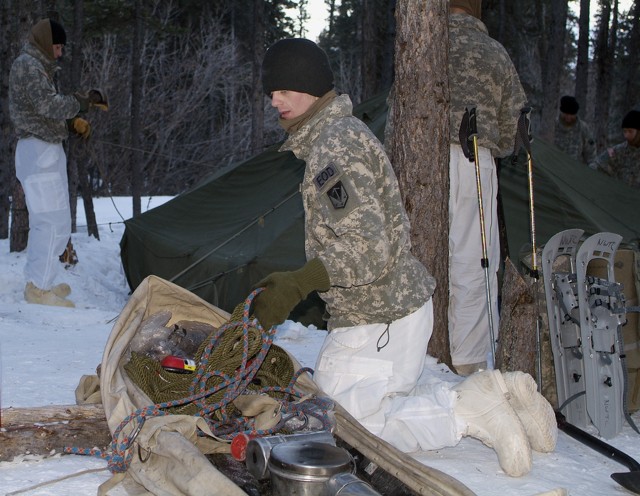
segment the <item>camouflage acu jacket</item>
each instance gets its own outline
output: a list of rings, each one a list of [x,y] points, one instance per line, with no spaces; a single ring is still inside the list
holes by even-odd
[[[517,122],[520,112],[526,101],[526,97],[515,68],[507,52],[501,44],[489,36],[486,26],[478,19],[466,14],[450,14],[449,19],[449,70],[450,92],[450,123],[451,143],[459,144],[459,130],[465,108],[476,105],[477,115],[478,141],[479,145],[490,149],[495,157],[503,157],[513,153]]]
[[[78,114],[81,105],[74,96],[58,94],[54,79],[54,74],[57,69],[57,64],[33,45],[26,43],[21,53],[14,62],[11,68],[9,82],[9,107],[10,117],[19,138],[34,136],[44,141],[58,143],[69,137],[66,120],[72,118]]]
[[[625,141],[607,150],[598,156],[595,161],[590,164],[591,168],[601,170],[607,174],[618,179],[635,188],[640,188],[640,147],[635,147],[631,146]]]
[[[593,161],[596,157],[596,149],[594,140],[589,126],[583,121],[578,118],[573,126],[566,126],[557,118],[555,126],[554,143],[558,148],[578,161],[586,165]]]
[[[304,126],[289,136],[282,149],[292,151],[297,157],[306,161],[306,169],[301,189],[305,214],[305,249],[308,260],[317,257],[322,260],[330,276],[331,290],[319,294],[326,301],[330,328],[390,322],[412,313],[428,301],[435,288],[435,281],[425,268],[410,252],[409,223],[400,195],[396,177],[381,144],[364,123],[352,115],[352,102],[346,94],[337,97],[321,110]]]

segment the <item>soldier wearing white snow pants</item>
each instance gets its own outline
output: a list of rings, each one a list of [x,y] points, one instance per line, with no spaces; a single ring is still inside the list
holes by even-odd
[[[457,445],[462,436],[474,436],[495,449],[502,469],[512,477],[527,474],[532,464],[531,450],[553,451],[557,433],[554,410],[539,393],[532,376],[518,372],[504,374],[494,370],[477,373],[456,384],[443,381],[424,366],[433,326],[432,296],[436,281],[410,251],[410,227],[394,172],[381,144],[363,122],[353,116],[350,98],[333,91],[333,75],[326,54],[313,42],[299,38],[278,41],[267,50],[262,67],[264,90],[279,113],[280,123],[289,134],[281,150],[290,150],[307,165],[300,189],[305,213],[305,250],[307,263],[298,270],[271,273],[256,285],[262,289],[254,301],[254,315],[266,329],[283,322],[295,305],[315,289],[326,304],[329,332],[320,352],[313,377],[318,386],[347,410],[369,430],[403,451],[428,450]]]
[[[16,174],[23,187],[29,215],[29,237],[25,270],[25,278],[39,288],[50,289],[53,285],[56,273],[60,265],[58,255],[63,252],[68,241],[71,230],[71,221],[65,151],[61,143],[49,143],[33,137],[18,140],[15,154]]]
[[[16,174],[23,188],[29,216],[29,233],[25,271],[26,283],[24,294],[27,302],[32,303],[71,307],[75,306],[67,297],[72,289],[65,283],[54,285],[56,274],[60,264],[58,257],[63,252],[71,234],[71,224],[66,159],[62,143],[68,138],[69,128],[86,139],[90,131],[89,123],[77,115],[81,112],[86,112],[91,102],[87,95],[65,95],[58,93],[55,81],[55,73],[59,68],[56,61],[61,57],[66,38],[64,28],[54,20],[43,19],[32,28],[28,39],[12,66],[9,81],[9,104],[10,116],[18,137],[15,156]]]
[[[457,373],[465,376],[487,367],[487,356],[491,348],[485,270],[482,264],[483,241],[480,234],[479,208],[475,166],[462,152],[459,139],[459,131],[465,109],[476,107],[477,137],[485,226],[489,287],[494,328],[493,335],[497,337],[498,322],[497,299],[497,272],[500,261],[497,215],[497,182],[493,157],[503,157],[512,153],[518,118],[526,99],[516,71],[504,47],[498,42],[489,37],[486,26],[481,22],[481,0],[450,0],[449,33],[450,125],[451,156],[450,160],[449,245],[450,266],[449,277],[450,304],[448,309],[449,333],[452,361]]]

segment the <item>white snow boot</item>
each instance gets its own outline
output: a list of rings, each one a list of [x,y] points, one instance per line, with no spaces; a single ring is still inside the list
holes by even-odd
[[[61,298],[66,298],[71,293],[71,289],[69,285],[65,283],[61,283],[52,287],[51,290],[55,295]]]
[[[457,400],[453,408],[455,416],[464,427],[462,434],[476,438],[495,450],[501,467],[509,476],[518,477],[526,474],[531,470],[532,462],[531,448],[524,428],[516,413],[509,403],[508,399],[509,393],[499,370],[488,370],[473,374],[452,388],[457,394]]]
[[[25,300],[29,303],[65,307],[75,307],[73,302],[63,297],[58,296],[53,290],[42,290],[29,281],[25,287],[24,294]]]
[[[529,374],[519,371],[502,373],[502,375],[510,395],[509,402],[517,414],[526,431],[529,442],[532,449],[539,452],[551,452],[555,449],[558,432],[556,419],[554,410],[547,400],[538,392],[536,382]]]
[[[487,362],[486,361],[482,362],[460,365],[454,365],[455,372],[460,376],[465,377],[472,375],[474,373],[483,371],[487,369]]]

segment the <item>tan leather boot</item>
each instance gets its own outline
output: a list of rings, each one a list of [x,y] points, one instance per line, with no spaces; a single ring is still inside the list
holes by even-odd
[[[29,281],[25,287],[24,294],[25,300],[29,303],[65,307],[75,307],[74,303],[66,298],[62,298],[57,295],[51,290],[42,290]]]
[[[489,370],[473,374],[452,388],[457,394],[457,400],[454,406],[454,413],[456,417],[465,427],[462,434],[476,438],[495,450],[501,467],[509,476],[518,477],[526,474],[531,470],[532,462],[531,448],[524,428],[516,413],[509,403],[508,398],[509,393],[500,372],[496,370]]]
[[[529,374],[519,371],[502,373],[506,386],[510,393],[509,402],[516,412],[524,427],[532,449],[539,452],[550,452],[555,449],[558,432],[556,418],[553,408],[549,403],[537,390],[536,382]]]

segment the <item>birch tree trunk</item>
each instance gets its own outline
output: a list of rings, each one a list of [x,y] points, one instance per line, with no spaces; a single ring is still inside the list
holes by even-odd
[[[448,332],[448,211],[449,189],[449,97],[448,74],[448,18],[449,2],[445,0],[434,0],[427,2],[416,2],[412,0],[398,0],[396,10],[397,31],[395,49],[395,62],[396,74],[389,118],[392,131],[388,151],[399,181],[404,203],[412,225],[411,239],[414,253],[425,265],[438,282],[434,298],[434,328],[428,353],[451,366]]]

